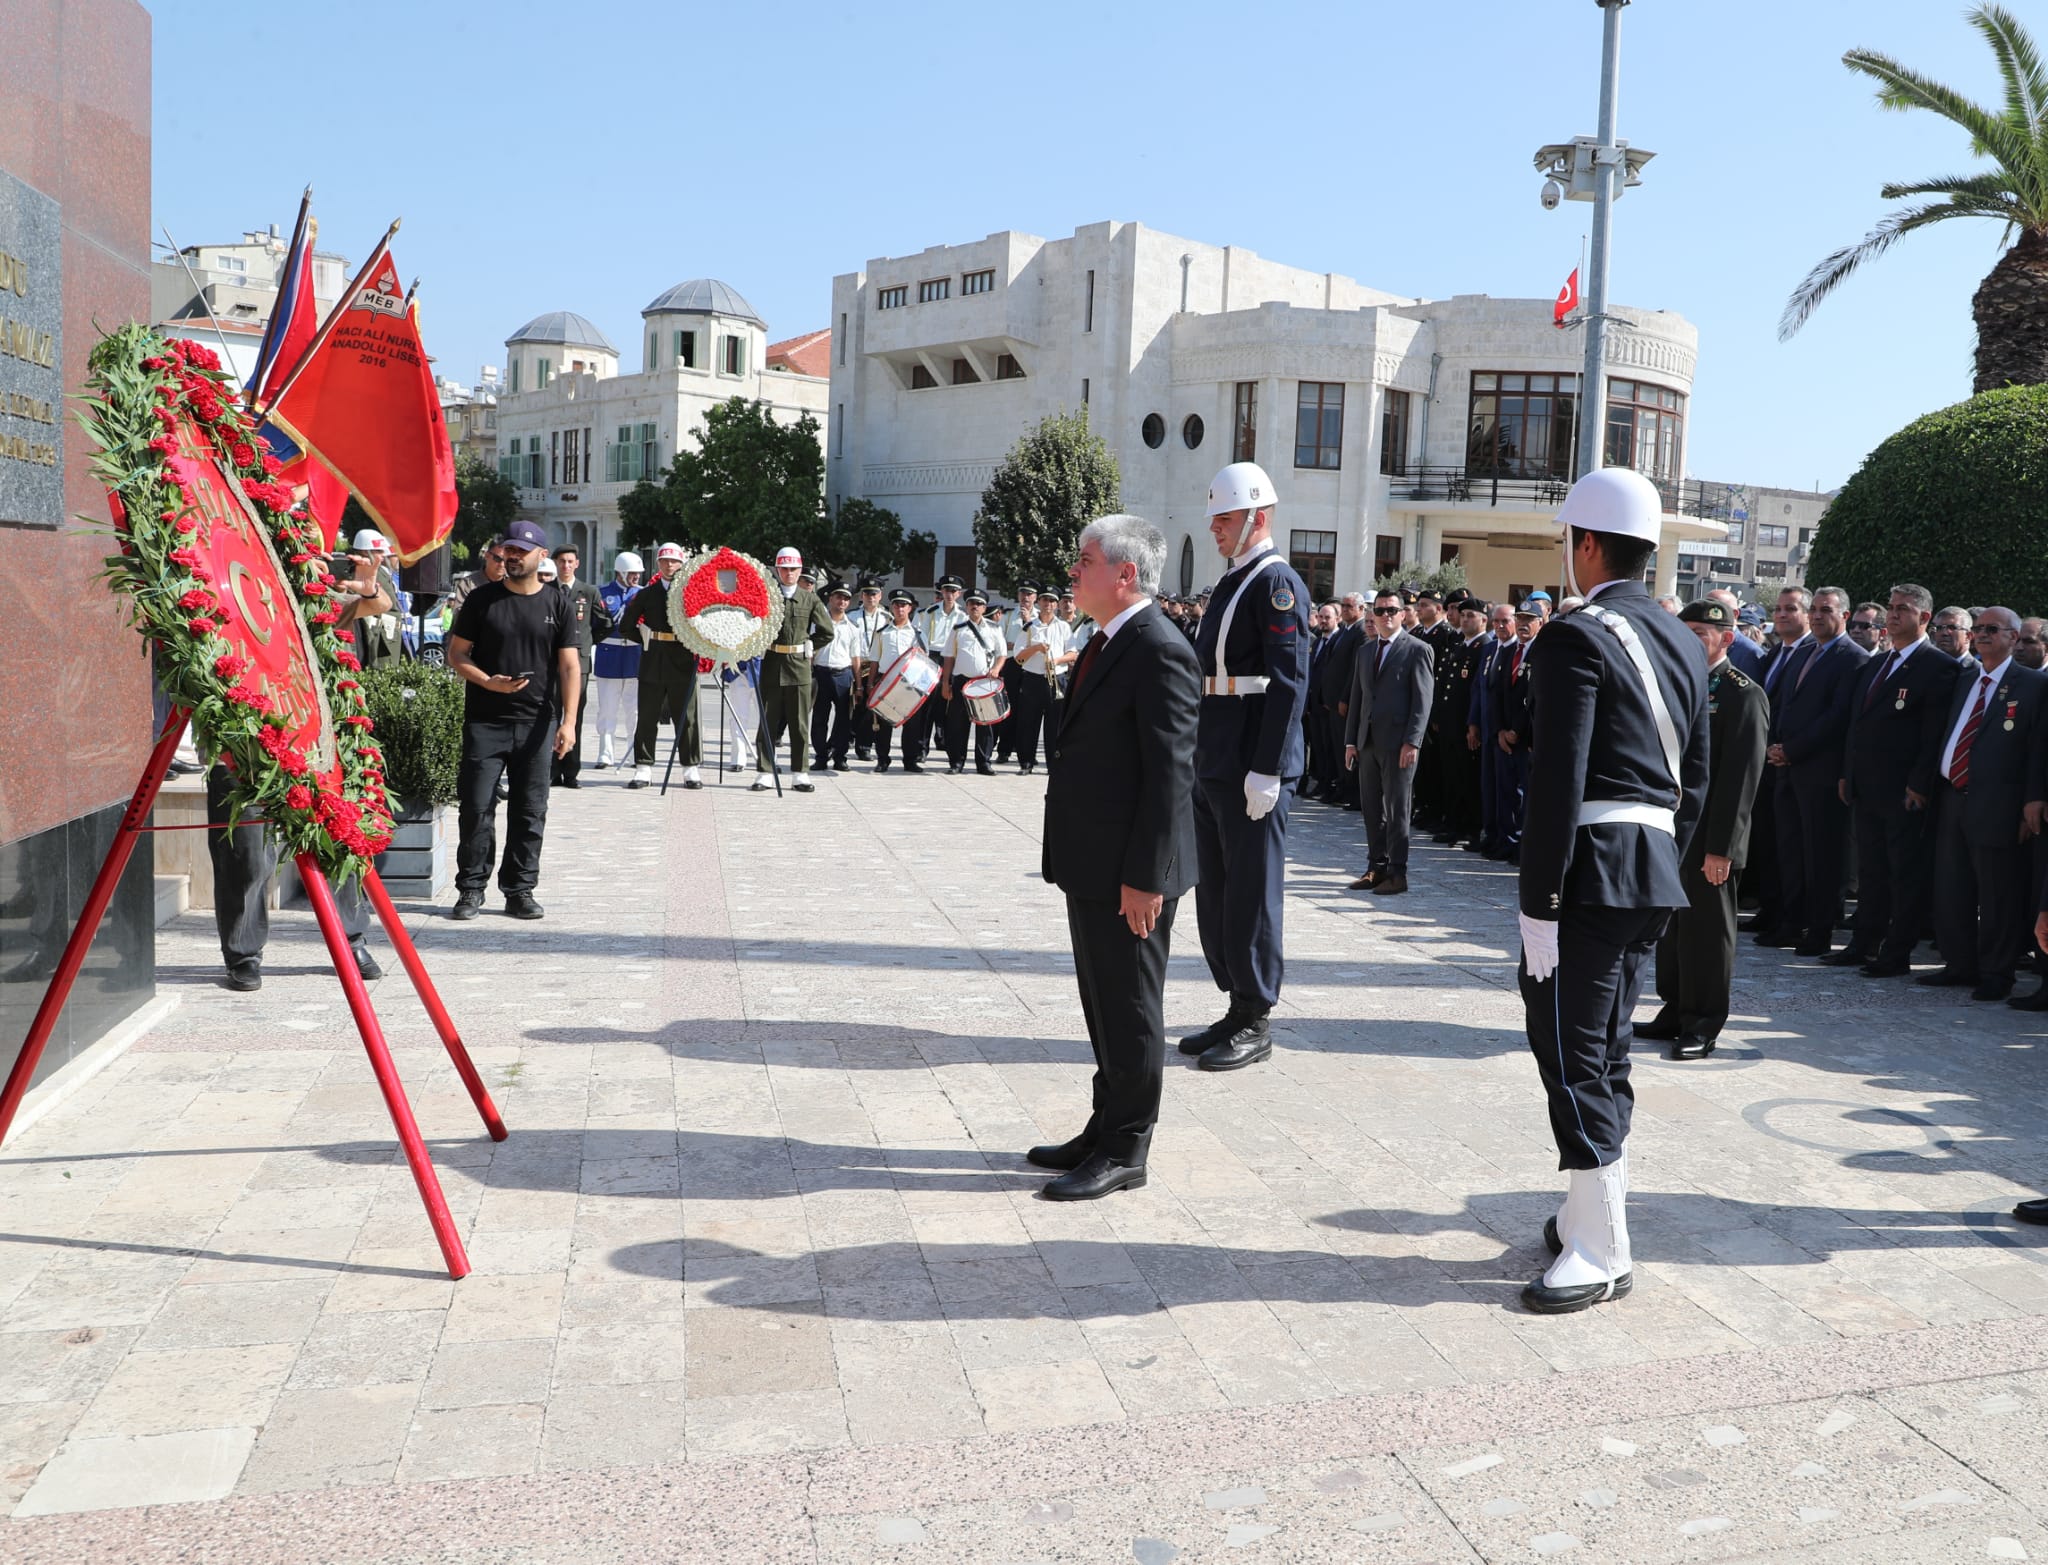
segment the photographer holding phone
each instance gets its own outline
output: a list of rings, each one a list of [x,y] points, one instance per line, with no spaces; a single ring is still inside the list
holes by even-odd
[[[330,571],[337,579],[335,590],[342,616],[337,626],[350,629],[356,641],[354,649],[365,671],[388,667],[399,661],[401,644],[397,611],[398,593],[386,565],[391,548],[382,533],[371,527],[356,532],[348,551],[330,562]]]
[[[477,917],[496,854],[495,791],[501,775],[509,779],[507,845],[498,877],[508,915],[529,920],[544,916],[535,896],[553,761],[573,744],[581,695],[581,670],[566,598],[542,583],[538,567],[546,552],[546,535],[533,522],[514,522],[495,546],[504,562],[504,580],[477,586],[463,601],[446,643],[448,666],[467,683],[459,794],[458,898],[451,915],[460,921]]]

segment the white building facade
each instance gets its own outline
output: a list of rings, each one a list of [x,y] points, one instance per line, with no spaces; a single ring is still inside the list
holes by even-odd
[[[1555,590],[1561,565],[1554,516],[1571,479],[1583,337],[1553,325],[1550,300],[1412,299],[1127,223],[1100,223],[1053,242],[1013,231],[870,264],[834,280],[827,496],[867,498],[940,540],[930,570],[974,574],[972,520],[993,470],[1021,434],[1049,412],[1083,408],[1120,463],[1124,507],[1157,522],[1169,537],[1166,590],[1195,590],[1221,573],[1206,533],[1205,494],[1214,471],[1233,459],[1259,460],[1278,488],[1277,536],[1318,597],[1359,589],[1392,570],[1422,574],[1456,557],[1478,593],[1515,598],[1539,585]],[[1679,315],[1617,307],[1609,341],[1608,461],[1643,469],[1668,495],[1658,578],[1669,589],[1681,539],[1721,536],[1681,477],[1698,333]],[[927,567],[913,564],[906,579],[923,586]]]
[[[554,311],[535,318],[510,336],[495,409],[497,466],[520,490],[520,516],[543,526],[553,544],[577,547],[593,580],[609,575],[618,535],[618,500],[643,477],[655,479],[691,441],[709,409],[736,396],[767,403],[778,422],[794,423],[807,412],[819,421],[821,441],[827,401],[825,378],[793,372],[771,353],[766,325],[741,295],[720,281],[702,278],[679,284],[656,297],[642,312],[637,373],[621,373],[621,353],[596,325],[572,311]]]

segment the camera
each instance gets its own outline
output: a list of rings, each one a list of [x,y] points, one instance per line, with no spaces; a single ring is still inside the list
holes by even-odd
[[[1555,210],[1560,204],[1563,198],[1563,188],[1556,179],[1546,181],[1542,188],[1540,196],[1541,203],[1545,210]]]

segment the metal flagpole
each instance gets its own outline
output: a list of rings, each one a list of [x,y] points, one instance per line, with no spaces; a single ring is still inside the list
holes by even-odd
[[[1621,11],[1630,0],[1599,0],[1604,17],[1599,118],[1593,172],[1595,193],[1589,264],[1585,291],[1587,331],[1581,393],[1577,468],[1581,477],[1602,466],[1606,404],[1605,344],[1607,333],[1608,273],[1613,203],[1618,179],[1622,177],[1624,154],[1616,143]]]
[[[343,291],[313,340],[281,384],[277,393],[256,411],[259,416],[266,414],[279,403],[336,328],[344,314],[364,288],[376,266],[386,255],[391,240],[401,226],[401,219],[394,219],[356,276]]]
[[[195,290],[195,294],[202,305],[221,345],[225,367],[232,373],[234,369],[232,349],[190,262],[176,245],[166,225],[162,230],[167,245],[180,261],[181,266]]]

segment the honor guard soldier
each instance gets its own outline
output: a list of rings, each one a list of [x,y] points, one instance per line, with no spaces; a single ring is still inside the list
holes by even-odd
[[[968,617],[959,604],[964,582],[955,574],[941,576],[937,584],[938,600],[915,617],[925,651],[936,661],[942,661],[955,628]],[[942,684],[932,699],[928,700],[904,727],[903,755],[906,771],[917,770],[933,748],[931,736],[942,720],[948,704],[944,699],[945,688]],[[944,745],[945,735],[941,729],[940,744]]]
[[[1736,944],[1737,888],[1746,855],[1754,800],[1763,775],[1770,707],[1761,685],[1744,675],[1728,655],[1728,647],[1739,635],[1735,613],[1720,601],[1702,600],[1687,605],[1678,616],[1698,636],[1706,652],[1710,772],[1700,824],[1680,863],[1689,902],[1675,913],[1656,949],[1656,989],[1663,1006],[1654,1021],[1634,1028],[1636,1037],[1668,1042],[1674,1061],[1711,1056],[1728,1015]]]
[[[1000,628],[985,622],[986,595],[978,588],[966,592],[967,616],[954,626],[950,639],[943,648],[932,648],[932,655],[943,659],[941,690],[945,696],[946,740],[950,774],[959,774],[964,770],[971,727],[977,774],[993,775],[994,726],[974,723],[961,687],[969,681],[992,675],[999,677],[1008,662],[1007,643]]]
[[[681,546],[668,542],[656,551],[656,576],[633,597],[618,628],[631,637],[643,626],[649,637],[639,670],[638,715],[633,754],[635,769],[627,788],[640,789],[650,786],[662,723],[670,719],[676,727],[683,766],[682,787],[693,790],[701,787],[701,728],[698,709],[699,658],[673,631],[670,618],[669,585],[686,560]]]
[[[889,593],[890,619],[875,635],[871,643],[870,659],[885,671],[909,651],[923,646],[922,634],[914,622],[915,596],[906,589],[898,588]],[[890,748],[894,725],[877,714],[874,719],[877,772],[887,772],[891,765]],[[904,770],[911,774],[921,769],[909,753],[908,730],[906,726]]]
[[[615,764],[614,738],[629,742],[637,717],[637,683],[642,647],[639,637],[622,627],[625,608],[640,587],[644,566],[639,554],[622,550],[614,559],[614,578],[599,589],[610,627],[594,649],[593,678],[596,729],[599,745],[595,769],[603,769]]]
[[[763,715],[763,742],[756,754],[757,775],[751,791],[767,790],[775,750],[785,729],[790,737],[794,791],[811,792],[809,743],[813,704],[813,655],[834,641],[835,630],[826,608],[811,586],[802,584],[807,573],[798,550],[785,546],[776,555],[775,568],[785,606],[777,641],[763,654],[759,678]]]
[[[1282,925],[1286,830],[1291,797],[1306,765],[1302,725],[1309,654],[1307,589],[1274,545],[1271,530],[1275,493],[1270,479],[1258,465],[1241,461],[1222,468],[1209,489],[1210,532],[1228,566],[1193,643],[1204,682],[1197,731],[1195,817],[1198,854],[1197,913],[1202,949],[1214,981],[1229,997],[1224,1017],[1178,1044],[1205,1070],[1235,1070],[1265,1059],[1272,1053],[1269,1015],[1279,996],[1283,976]]]
[[[1570,1191],[1544,1235],[1557,1259],[1521,1292],[1524,1305],[1537,1313],[1567,1313],[1627,1294],[1633,1283],[1625,1210],[1628,1135],[1632,1105],[1628,1053],[1645,964],[1674,911],[1689,905],[1681,864],[1702,816],[1708,778],[1707,670],[1696,637],[1653,600],[1641,578],[1659,542],[1662,503],[1654,486],[1633,470],[1608,467],[1578,479],[1561,507],[1567,591],[1587,601],[1546,628],[1531,662],[1531,753],[1519,882],[1520,976],[1527,1033],[1548,1097],[1549,1117]]]
[[[890,623],[891,615],[882,602],[883,587],[879,579],[868,575],[859,581],[860,605],[850,616],[859,631],[857,659],[852,697],[852,725],[854,754],[863,762],[873,758],[876,732],[880,722],[866,704],[885,665],[877,663],[874,650],[874,638]]]

